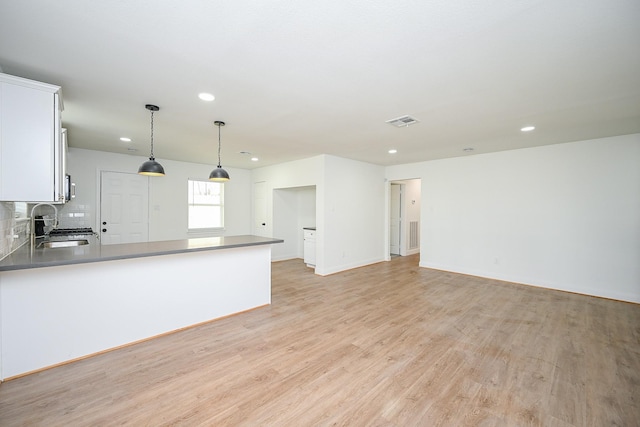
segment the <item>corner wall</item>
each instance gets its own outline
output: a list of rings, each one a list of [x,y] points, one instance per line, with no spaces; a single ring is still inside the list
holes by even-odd
[[[325,184],[323,191],[324,204],[321,211],[325,223],[323,229],[318,231],[317,236],[323,233],[324,247],[318,247],[318,252],[322,251],[325,263],[316,265],[317,274],[326,275],[382,261],[386,258],[385,238],[387,231],[385,227],[385,193],[387,185],[384,178],[384,167],[376,165],[327,155],[324,158]]]
[[[383,167],[328,155],[323,155],[315,157],[252,170],[252,180],[254,184],[263,181],[266,185],[266,234],[270,237],[280,237],[273,234],[274,190],[301,187],[316,186],[316,274],[326,275],[384,260],[384,207],[385,187]]]
[[[285,240],[283,244],[275,246],[272,251],[272,259],[278,261],[298,257],[302,230],[291,230],[288,226],[282,226],[283,223],[298,222],[297,215],[300,209],[298,205],[298,199],[295,195],[296,189],[314,188],[315,202],[315,209],[313,215],[316,219],[316,225],[320,231],[323,226],[323,219],[316,215],[323,203],[321,189],[324,185],[322,178],[323,155],[254,169],[251,172],[253,206],[252,213],[253,222],[252,234],[281,238]],[[264,227],[259,226],[256,209],[264,211]],[[259,183],[264,194],[256,195],[257,183]],[[323,243],[320,236],[317,242],[317,247],[321,247]],[[257,199],[260,199],[262,206],[256,208]],[[292,205],[288,212],[286,208],[287,204]],[[318,257],[316,265],[322,262]],[[277,208],[278,219],[274,215]],[[285,234],[278,234],[285,230]]]

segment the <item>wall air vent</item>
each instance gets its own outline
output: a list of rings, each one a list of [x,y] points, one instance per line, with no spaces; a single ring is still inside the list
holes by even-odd
[[[388,120],[385,122],[394,126],[399,127],[407,127],[411,125],[419,122],[419,120],[418,120],[413,117],[406,115],[394,119]]]

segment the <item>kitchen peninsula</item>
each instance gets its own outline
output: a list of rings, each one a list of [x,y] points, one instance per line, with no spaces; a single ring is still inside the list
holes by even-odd
[[[271,304],[271,246],[284,240],[247,235],[112,245],[104,245],[94,242],[88,245],[62,248],[30,250],[27,244],[0,262],[0,379],[7,379],[236,313]]]

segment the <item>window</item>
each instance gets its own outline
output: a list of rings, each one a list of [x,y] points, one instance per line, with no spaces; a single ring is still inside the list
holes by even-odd
[[[224,185],[216,182],[193,180],[188,180],[188,226],[189,230],[198,230],[220,228],[224,227]]]

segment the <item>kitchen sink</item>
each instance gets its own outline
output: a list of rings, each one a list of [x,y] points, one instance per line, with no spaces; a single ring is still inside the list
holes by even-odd
[[[53,241],[49,241],[43,242],[38,245],[39,248],[52,248],[71,247],[80,246],[89,244],[89,241],[85,239],[79,239],[77,240],[69,240]]]

